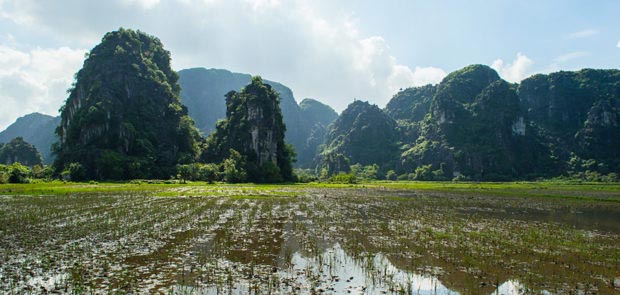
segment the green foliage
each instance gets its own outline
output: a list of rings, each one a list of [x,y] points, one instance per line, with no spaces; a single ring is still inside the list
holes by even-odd
[[[319,179],[315,173],[315,171],[311,169],[306,169],[296,168],[294,172],[297,177],[297,181],[303,183],[307,183],[316,181]]]
[[[365,165],[380,164],[383,173],[394,166],[397,158],[399,136],[395,121],[376,106],[363,101],[355,101],[348,106],[331,126],[326,138],[326,143],[322,148],[320,156],[319,170],[326,167],[330,176],[339,172],[348,172],[347,162],[359,163]]]
[[[356,176],[357,179],[368,180],[375,180],[379,179],[379,169],[380,167],[376,164],[375,164],[364,166],[358,163],[359,164],[352,165],[350,166],[350,170],[352,174]]]
[[[557,94],[568,95],[577,89],[569,83],[571,75],[559,74],[552,79],[563,77],[563,83],[551,82],[544,76],[539,75],[525,80],[519,86],[505,82],[491,69],[485,66],[473,65],[450,74],[437,86],[431,102],[429,111],[420,122],[408,117],[400,109],[425,100],[423,96],[413,99],[405,96],[423,93],[423,89],[412,89],[399,95],[388,111],[398,117],[402,153],[400,159],[401,165],[394,166],[400,175],[413,173],[413,179],[452,179],[495,180],[530,179],[561,174],[564,170],[562,162],[568,160],[568,151],[581,151],[574,145],[570,148],[555,136],[559,133],[551,128],[549,133],[542,126],[551,126],[547,121],[539,125],[538,120],[545,120],[544,116],[557,111],[553,106],[542,102],[558,99]],[[613,103],[602,103],[592,107],[590,122],[593,128],[586,128],[580,134],[570,133],[573,142],[582,142],[583,150],[593,151],[598,155],[604,155],[596,147],[613,152],[606,154],[604,162],[608,165],[618,158],[616,144],[616,136],[612,136],[615,121]],[[579,116],[579,113],[565,112],[564,117]],[[556,102],[563,109],[575,107]],[[602,125],[607,125],[599,131],[591,131]],[[587,158],[596,158],[592,154]],[[617,171],[616,167],[609,171]],[[540,108],[547,109],[541,112]]]
[[[550,150],[556,160],[554,175],[563,174],[569,169],[576,173],[586,171],[582,169],[576,170],[571,161],[576,156],[582,159],[592,159],[603,165],[592,170],[602,174],[620,171],[620,113],[620,70],[601,70],[585,69],[580,71],[572,72],[563,71],[546,75],[535,75],[522,81],[519,87],[519,97],[527,113],[528,119],[535,123],[534,129],[541,135],[543,144]]]
[[[28,167],[23,165],[18,162],[15,162],[8,167],[8,183],[28,183],[29,181],[29,177],[31,176],[31,172],[29,168]]]
[[[230,183],[236,183],[245,182],[247,179],[247,172],[243,168],[246,162],[244,158],[240,153],[233,149],[230,149],[229,154],[230,154],[229,158],[225,159],[222,164],[223,170],[223,180]]]
[[[206,164],[201,164],[199,167],[198,175],[199,180],[206,181],[209,183],[213,183],[219,179],[219,168],[216,164],[210,163]]]
[[[429,111],[431,102],[436,91],[437,87],[429,84],[425,86],[408,88],[399,92],[395,95],[392,98],[388,103],[385,109],[386,113],[396,120],[404,120],[412,122],[417,122],[423,120],[426,115]]]
[[[52,167],[48,166],[35,165],[32,169],[32,177],[38,179],[51,180],[53,177],[55,172]]]
[[[86,172],[84,168],[81,163],[75,162],[69,164],[67,170],[63,171],[63,178],[68,177],[68,180],[75,181],[83,181],[87,180]]]
[[[326,179],[332,175],[343,173],[347,173],[351,170],[350,165],[350,160],[346,156],[341,153],[328,153],[323,155],[319,166],[317,168],[318,171],[320,171],[319,176],[322,179]]]
[[[386,180],[393,180],[391,181],[397,180],[397,175],[395,171],[393,170],[389,170],[386,174]]]
[[[91,51],[77,75],[75,84],[65,104],[61,109],[61,124],[56,130],[61,142],[56,147],[57,158],[55,164],[57,171],[67,170],[72,163],[78,163],[82,166],[85,179],[168,178],[176,173],[176,165],[191,163],[197,154],[199,134],[180,102],[178,76],[170,67],[170,55],[158,39],[138,31],[121,29],[106,34],[100,44]]]
[[[182,164],[184,165],[178,165],[177,168],[177,172],[179,177],[182,181],[182,183],[186,183],[187,180],[191,180],[194,176],[194,170],[192,166],[187,164]]]
[[[3,184],[8,183],[9,179],[9,170],[8,166],[0,164],[0,184]]]
[[[354,184],[357,183],[357,179],[355,175],[352,173],[347,173],[341,172],[329,178],[329,182],[336,183]]]
[[[272,182],[291,181],[295,180],[292,169],[292,163],[295,159],[295,153],[293,147],[284,143],[284,135],[286,128],[282,120],[278,95],[268,84],[264,84],[260,77],[254,77],[251,83],[242,89],[239,93],[232,91],[226,95],[227,111],[227,119],[219,122],[215,133],[211,134],[207,140],[206,145],[201,157],[202,161],[213,163],[224,162],[224,179],[229,182],[240,182],[244,181],[257,182]]]
[[[0,146],[0,163],[9,165],[15,163],[20,163],[27,166],[33,166],[42,164],[42,159],[41,155],[34,146],[27,142],[21,137],[16,137],[7,143]]]

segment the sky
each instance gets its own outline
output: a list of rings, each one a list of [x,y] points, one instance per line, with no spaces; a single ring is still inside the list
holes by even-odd
[[[85,54],[100,42],[105,33],[122,27],[140,30],[159,38],[171,53],[173,68],[177,70],[194,67],[219,68],[255,75],[283,83],[292,89],[298,101],[310,97],[327,103],[339,112],[355,99],[369,101],[383,107],[399,89],[437,83],[450,72],[471,64],[491,65],[507,81],[518,82],[532,74],[586,68],[620,68],[620,0],[581,1],[573,0],[461,0],[405,1],[343,0],[163,0],[0,0],[0,131],[23,115],[33,112],[57,115],[77,72],[82,66]]]

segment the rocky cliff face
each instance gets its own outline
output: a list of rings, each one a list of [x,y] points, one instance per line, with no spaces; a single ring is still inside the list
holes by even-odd
[[[57,153],[56,166],[60,171],[73,162],[83,165],[88,179],[167,178],[175,173],[175,165],[180,162],[192,162],[197,150],[198,131],[194,127],[185,107],[181,105],[179,97],[180,87],[177,82],[178,76],[170,67],[170,56],[158,39],[140,32],[122,29],[105,35],[101,43],[92,50],[77,75],[77,81],[61,111],[61,122],[56,131],[61,141]]]
[[[265,84],[260,77],[254,77],[249,85],[244,86],[240,92],[231,91],[226,96],[226,119],[218,122],[216,131],[209,136],[202,157],[202,161],[218,163],[231,156],[231,150],[238,152],[243,157],[241,170],[247,171],[248,180],[254,182],[270,182],[289,181],[293,180],[291,161],[292,156],[284,141],[286,128],[283,122],[282,115],[279,105],[279,99],[278,94],[269,84]]]

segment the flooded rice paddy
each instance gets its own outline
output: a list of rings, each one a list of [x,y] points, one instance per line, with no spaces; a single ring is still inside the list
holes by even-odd
[[[582,293],[610,294],[620,291],[620,205],[617,193],[566,191],[575,198],[565,198],[531,195],[525,196],[463,191],[440,191],[373,187],[329,188],[305,186],[206,186],[179,186],[146,191],[92,193],[70,193],[62,195],[0,195],[0,293],[65,294],[337,294],[549,294]],[[596,198],[580,199],[580,194],[595,194]]]

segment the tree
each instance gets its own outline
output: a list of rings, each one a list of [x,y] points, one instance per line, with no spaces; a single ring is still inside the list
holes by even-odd
[[[218,177],[219,169],[217,165],[212,163],[206,163],[208,164],[201,165],[199,171],[199,176],[200,180],[207,181],[208,183],[212,183],[218,179]]]
[[[31,175],[30,170],[28,167],[16,162],[11,165],[9,169],[10,171],[8,181],[10,183],[27,183],[28,181],[28,177]]]

